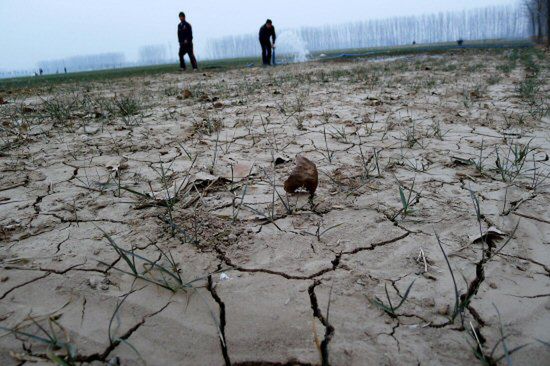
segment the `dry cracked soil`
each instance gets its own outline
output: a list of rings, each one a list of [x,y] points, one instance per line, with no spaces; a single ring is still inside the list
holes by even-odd
[[[252,68],[123,78],[105,81],[44,86],[5,93],[0,111],[0,365],[86,364],[131,365],[458,365],[485,364],[550,365],[550,224],[549,197],[550,55],[540,50],[521,50],[470,51],[380,59],[311,62],[268,69]],[[282,189],[298,153],[315,162],[319,171],[319,188],[312,199],[306,192],[289,195]]]

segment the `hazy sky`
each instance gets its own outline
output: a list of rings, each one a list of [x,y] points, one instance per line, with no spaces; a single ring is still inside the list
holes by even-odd
[[[517,0],[305,0],[197,0],[191,1],[157,0],[0,0],[0,71],[35,67],[37,61],[61,58],[69,56],[107,52],[124,52],[129,60],[135,59],[140,46],[156,44],[171,44],[174,52],[177,47],[176,28],[178,21],[177,14],[181,9],[187,13],[188,21],[193,25],[198,56],[207,39],[226,35],[256,32],[267,17],[272,18],[276,27],[285,28],[331,24],[385,17],[429,13],[451,10],[460,10],[491,5],[515,4]]]

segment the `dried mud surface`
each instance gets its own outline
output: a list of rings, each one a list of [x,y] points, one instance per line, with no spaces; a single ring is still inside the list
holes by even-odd
[[[515,364],[544,365],[550,358],[550,226],[549,165],[549,55],[532,51],[472,52],[393,59],[298,64],[269,69],[251,69],[119,79],[103,83],[75,84],[15,92],[2,96],[9,103],[1,105],[0,198],[0,365],[47,364],[59,357],[69,364],[234,365],[318,365],[476,364],[483,357],[488,364],[505,364],[507,353]],[[297,153],[313,161],[319,169],[319,186],[312,200],[307,192],[286,196],[282,184],[292,170]],[[435,233],[453,270],[461,303],[456,313],[453,280]],[[46,332],[57,340],[58,349],[30,335],[47,338]],[[476,241],[490,226],[501,232]],[[126,259],[134,259],[137,277]]]

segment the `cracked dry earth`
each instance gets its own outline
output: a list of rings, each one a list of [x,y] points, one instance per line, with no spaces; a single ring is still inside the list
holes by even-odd
[[[549,147],[549,56],[540,52],[509,50],[496,52],[458,52],[441,55],[289,65],[267,70],[256,68],[194,74],[168,74],[18,91],[5,95],[2,110],[2,147],[0,159],[0,365],[40,364],[257,365],[378,365],[421,364],[436,365],[505,364],[508,356],[517,365],[548,365],[550,354],[550,274]],[[319,188],[311,201],[306,193],[286,196],[282,184],[293,168],[295,154],[303,154],[319,166]],[[455,277],[461,306],[456,312],[454,282],[435,234],[439,237]],[[49,338],[57,340],[56,347],[30,335]]]

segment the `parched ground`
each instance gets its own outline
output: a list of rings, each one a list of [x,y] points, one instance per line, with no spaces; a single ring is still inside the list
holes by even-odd
[[[549,365],[550,354],[550,178],[549,54],[533,50],[455,52],[442,55],[307,63],[267,69],[256,68],[118,79],[108,82],[61,85],[12,92],[2,96],[0,164],[0,364],[219,365],[311,365],[485,364]],[[306,192],[287,196],[282,184],[292,170],[298,153],[318,164],[319,188],[311,200]]]

